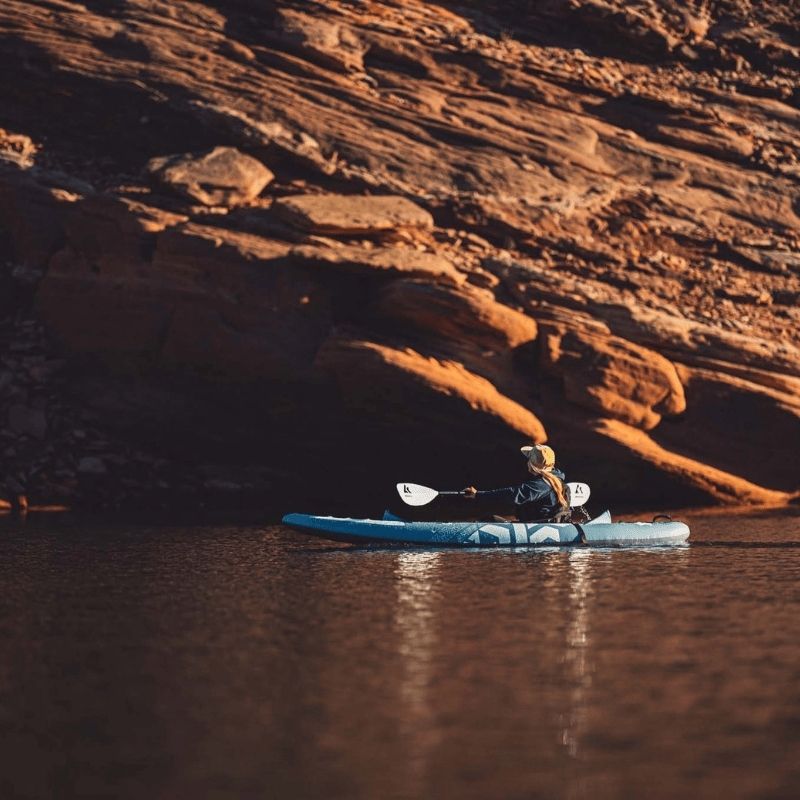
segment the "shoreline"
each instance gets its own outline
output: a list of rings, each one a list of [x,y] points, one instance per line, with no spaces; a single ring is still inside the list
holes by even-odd
[[[54,505],[32,505],[24,513],[8,508],[0,508],[0,527],[15,522],[36,524],[52,520],[60,522],[116,525],[121,523],[147,525],[190,525],[194,527],[213,527],[223,525],[263,525],[267,527],[281,526],[281,518],[286,510],[262,510],[257,508],[233,510],[217,507],[194,510],[184,507],[157,510],[105,509],[91,510]],[[611,510],[615,517],[625,517],[632,521],[649,521],[654,515],[666,513],[674,519],[688,520],[732,516],[751,517],[779,515],[784,513],[790,516],[800,515],[800,503],[794,501],[787,504],[711,506],[665,509],[642,508],[621,506]]]

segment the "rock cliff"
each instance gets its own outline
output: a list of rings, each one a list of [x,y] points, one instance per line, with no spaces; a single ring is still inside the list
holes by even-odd
[[[800,16],[794,3],[594,0],[460,4],[382,0],[305,2],[122,0],[7,0],[0,8],[0,331],[1,497],[75,503],[236,502],[373,512],[395,480],[411,479],[443,487],[499,483],[519,475],[518,445],[549,440],[571,477],[589,482],[603,501],[658,505],[787,502],[800,492],[800,162],[796,143],[800,116]]]

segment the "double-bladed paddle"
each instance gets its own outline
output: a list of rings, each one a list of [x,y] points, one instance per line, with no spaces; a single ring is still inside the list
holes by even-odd
[[[398,483],[396,487],[401,499],[409,506],[425,506],[439,496],[465,496],[464,491],[438,491],[429,487],[410,483]],[[590,495],[590,487],[586,484],[573,482],[566,484],[570,507],[579,507],[588,502]]]

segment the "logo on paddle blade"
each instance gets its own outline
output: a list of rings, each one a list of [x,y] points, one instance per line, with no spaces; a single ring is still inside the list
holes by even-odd
[[[404,494],[411,494],[411,492],[408,486],[409,485],[404,485],[403,490]]]

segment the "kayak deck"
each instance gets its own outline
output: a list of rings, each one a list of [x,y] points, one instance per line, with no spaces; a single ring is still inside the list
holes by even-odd
[[[689,538],[690,532],[686,523],[671,521],[646,523],[638,522],[612,522],[610,514],[606,512],[598,517],[585,523],[455,522],[409,522],[393,518],[380,520],[358,519],[288,513],[283,519],[283,524],[310,534],[338,541],[369,543],[397,543],[418,545],[475,547],[587,545],[594,546],[659,546],[681,544]]]

